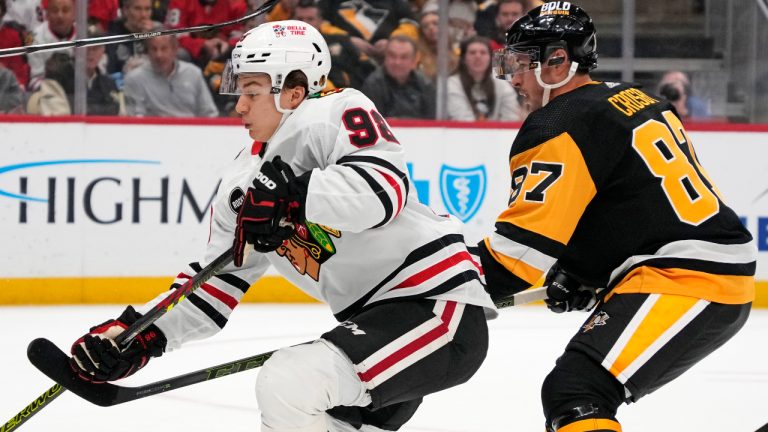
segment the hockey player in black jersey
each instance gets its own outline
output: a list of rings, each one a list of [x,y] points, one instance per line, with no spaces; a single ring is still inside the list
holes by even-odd
[[[236,109],[251,138],[224,174],[211,209],[210,236],[204,258],[179,272],[173,290],[234,244],[235,261],[142,332],[126,350],[118,350],[113,340],[140,316],[168,295],[162,295],[136,311],[129,307],[119,318],[94,328],[72,345],[73,367],[88,381],[110,381],[133,374],[151,359],[190,341],[212,336],[222,329],[247,290],[271,266],[306,293],[328,304],[339,324],[312,342],[277,350],[259,372],[256,389],[262,431],[288,432],[367,431],[398,430],[414,413],[424,396],[468,381],[484,360],[488,343],[485,311],[495,309],[481,282],[477,263],[469,256],[458,220],[437,215],[420,202],[408,176],[403,148],[371,101],[355,89],[340,89],[322,93],[332,62],[326,42],[315,28],[301,21],[278,21],[264,24],[245,33],[232,52],[232,60],[224,71],[221,91],[239,95]]]
[[[506,47],[494,56],[496,76],[511,81],[530,111],[510,151],[511,192],[508,208],[499,215],[493,233],[478,246],[489,292],[496,300],[525,289],[547,273],[548,307],[556,312],[594,309],[543,383],[541,395],[548,431],[621,431],[615,416],[620,404],[635,402],[677,377],[729,340],[745,324],[754,297],[755,243],[732,210],[725,203],[697,159],[691,140],[671,104],[628,84],[592,81],[588,72],[597,66],[595,25],[583,9],[569,2],[547,2],[520,19],[508,30]],[[606,288],[597,295],[594,287]]]

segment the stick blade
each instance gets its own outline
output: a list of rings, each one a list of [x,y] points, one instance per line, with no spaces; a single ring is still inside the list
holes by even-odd
[[[62,351],[50,341],[44,338],[39,338],[34,340],[29,344],[27,352],[28,358],[33,365],[47,376],[71,392],[92,403],[104,407],[114,405],[118,398],[119,387],[108,383],[93,384],[82,379],[69,366],[69,356]]]

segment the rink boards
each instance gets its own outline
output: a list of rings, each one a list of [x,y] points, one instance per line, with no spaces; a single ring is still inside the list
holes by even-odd
[[[223,169],[239,150],[251,144],[246,132],[235,120],[212,120],[201,124],[199,120],[107,119],[43,119],[31,117],[0,117],[0,238],[4,244],[0,253],[0,304],[141,303],[165,289],[185,263],[199,259],[207,242],[209,205]],[[477,241],[492,229],[495,217],[506,205],[509,187],[508,152],[517,129],[510,124],[393,121],[396,137],[405,146],[412,185],[420,199],[438,212],[454,214],[465,223],[467,241]],[[701,161],[726,201],[738,213],[759,244],[757,306],[768,307],[768,126],[693,125],[688,129]],[[312,300],[272,272],[247,292],[246,301],[294,302]]]

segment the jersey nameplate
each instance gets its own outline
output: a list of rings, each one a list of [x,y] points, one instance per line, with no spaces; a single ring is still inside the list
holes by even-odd
[[[635,88],[631,88],[622,91],[608,98],[608,100],[616,110],[629,117],[633,116],[636,113],[648,106],[660,102],[645,93]]]

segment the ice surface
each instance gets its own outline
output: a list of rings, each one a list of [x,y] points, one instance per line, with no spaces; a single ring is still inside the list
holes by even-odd
[[[489,354],[481,370],[466,384],[428,397],[410,423],[401,430],[407,432],[450,432],[543,431],[539,394],[541,383],[568,340],[586,316],[578,313],[554,315],[542,307],[527,306],[502,310],[499,319],[490,322],[491,342]],[[636,404],[622,407],[618,414],[625,431],[682,431],[753,432],[768,421],[766,394],[768,386],[768,311],[755,309],[743,330],[731,341],[680,378]],[[26,432],[61,430],[121,432],[154,431],[258,431],[258,411],[253,390],[257,369],[109,408],[101,408],[90,404],[69,393],[62,395],[17,430]],[[155,360],[137,375],[123,381],[128,385],[143,384],[313,339],[336,324],[324,305],[261,305],[245,304],[237,309],[227,327],[214,338],[191,344]],[[53,384],[26,360],[26,345],[35,337],[46,337],[65,349],[89,327],[120,314],[122,306],[69,306],[65,307],[0,307],[0,345],[0,420],[3,424]]]

